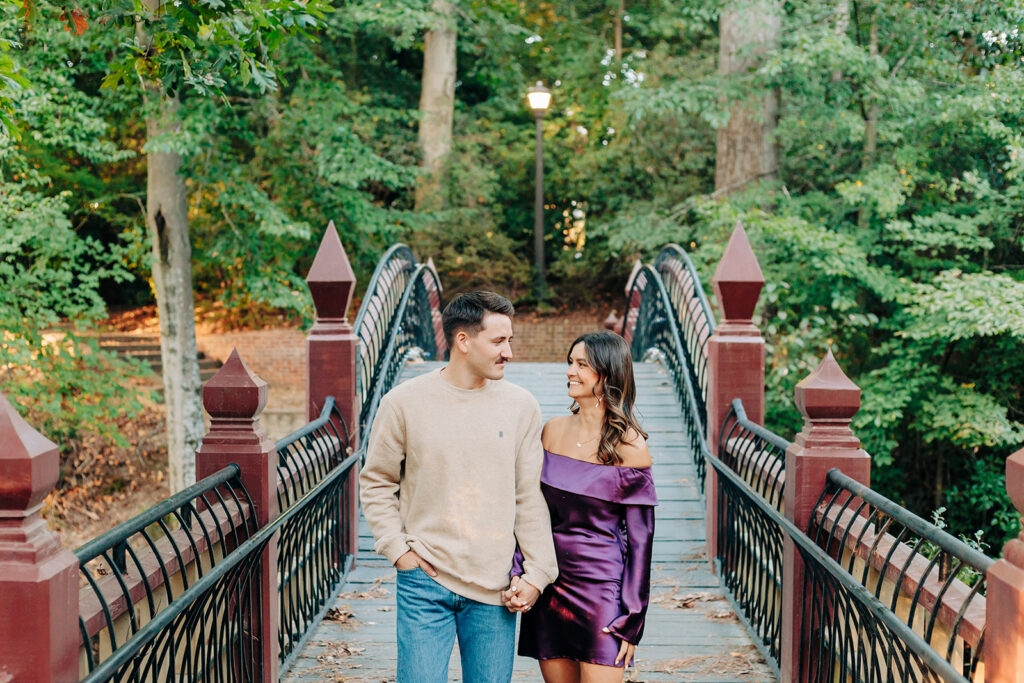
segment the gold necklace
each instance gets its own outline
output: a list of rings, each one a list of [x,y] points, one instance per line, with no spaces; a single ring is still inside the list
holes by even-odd
[[[597,435],[588,439],[581,441],[578,438],[576,441],[576,448],[582,448],[586,444],[591,442],[597,439],[601,436],[600,431]]]

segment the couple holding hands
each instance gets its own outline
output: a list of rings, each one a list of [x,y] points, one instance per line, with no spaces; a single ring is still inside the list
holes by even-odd
[[[464,680],[468,683],[507,683],[512,677],[516,613],[522,613],[518,654],[538,659],[545,683],[620,683],[642,634],[648,601],[656,499],[645,434],[633,414],[635,391],[629,348],[620,336],[607,332],[585,333],[569,347],[566,374],[571,413],[543,424],[537,401],[527,390],[502,380],[511,351],[513,305],[492,292],[474,292],[457,296],[443,311],[443,328],[451,352],[448,365],[399,385],[382,399],[371,431],[366,462],[360,476],[361,503],[375,539],[375,549],[397,568],[397,683],[443,683],[454,642],[458,638]]]

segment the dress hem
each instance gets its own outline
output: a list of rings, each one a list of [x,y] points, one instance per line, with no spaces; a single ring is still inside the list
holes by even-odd
[[[605,666],[612,668],[619,668],[624,669],[626,665],[609,664],[603,661],[597,661],[592,659],[588,659],[570,656],[560,656],[556,655],[540,657],[528,654],[516,653],[522,656],[532,658],[541,661],[545,661],[557,659],[565,659],[578,662],[579,663],[587,663]]]

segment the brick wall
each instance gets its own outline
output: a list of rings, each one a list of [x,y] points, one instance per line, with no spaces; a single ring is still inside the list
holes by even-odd
[[[517,315],[513,321],[514,337],[512,346],[515,361],[526,362],[564,362],[571,343],[582,333],[604,329],[603,321],[607,313],[598,316],[592,311],[578,313],[541,315],[530,313]]]
[[[266,381],[271,388],[289,388],[304,391],[306,380],[306,367],[305,334],[297,329],[280,328],[275,329],[213,333],[205,333],[197,330],[197,344],[199,351],[222,362],[228,358],[232,349],[236,348],[249,369]]]

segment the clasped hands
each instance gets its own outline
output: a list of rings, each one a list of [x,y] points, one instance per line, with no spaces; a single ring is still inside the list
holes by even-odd
[[[540,592],[535,586],[524,580],[519,576],[513,576],[510,581],[510,585],[501,595],[503,603],[510,612],[519,612],[523,613],[530,610],[540,596]]]

